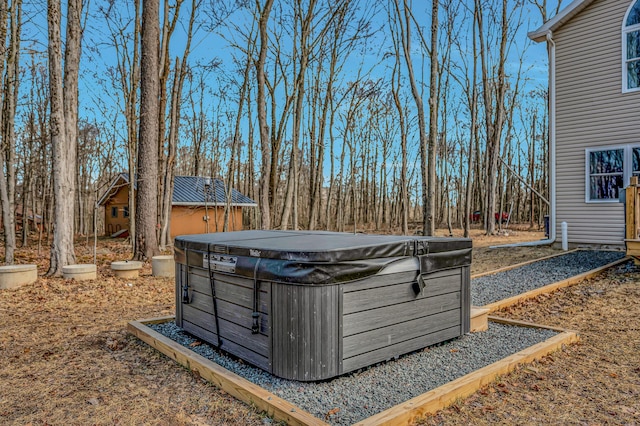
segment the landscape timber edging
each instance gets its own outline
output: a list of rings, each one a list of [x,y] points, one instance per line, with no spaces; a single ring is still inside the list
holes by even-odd
[[[466,397],[491,382],[498,376],[512,372],[518,365],[531,362],[579,339],[577,332],[563,329],[501,318],[491,317],[491,321],[509,325],[549,329],[560,332],[557,335],[461,377],[356,423],[361,426],[406,424],[420,416],[437,411],[450,405],[460,398]],[[166,337],[147,326],[174,320],[173,316],[128,322],[128,332],[188,369],[194,371],[211,383],[236,398],[265,412],[276,420],[286,422],[292,425],[327,425],[329,424],[296,406]]]
[[[128,322],[128,332],[191,371],[197,372],[200,376],[237,399],[255,407],[259,410],[279,421],[283,421],[291,425],[313,425],[324,426],[328,424],[289,402],[271,393],[266,390],[168,338],[148,327],[147,324],[156,324],[170,321],[175,318],[171,316],[146,320]]]
[[[434,413],[452,404],[457,400],[469,396],[482,387],[492,382],[496,377],[510,373],[519,365],[529,363],[559,349],[565,345],[577,342],[579,338],[577,332],[568,331],[561,331],[555,336],[516,353],[425,393],[368,418],[356,423],[354,426],[395,425],[405,425],[426,414]],[[518,326],[524,326],[521,322],[500,318],[496,321],[493,317],[489,320],[504,324]],[[558,332],[561,329],[528,323],[528,327],[551,329]]]
[[[563,280],[519,294],[514,296],[481,306],[483,308],[489,309],[489,313],[494,312],[506,307],[514,305],[522,301],[533,298],[539,295],[577,284],[582,281],[598,274],[607,269],[623,263],[631,259],[628,255],[622,258],[610,263],[597,268]]]
[[[541,257],[516,264],[503,267],[493,270],[471,275],[471,280],[478,278],[494,274],[511,270],[534,263],[540,261],[546,260],[565,255],[581,250],[583,250],[579,248],[574,249]]]

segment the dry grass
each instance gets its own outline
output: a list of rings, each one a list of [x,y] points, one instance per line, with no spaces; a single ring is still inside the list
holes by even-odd
[[[109,424],[199,425],[204,424],[263,424],[262,414],[232,398],[126,333],[126,324],[129,320],[168,315],[174,313],[174,285],[171,279],[151,277],[149,264],[137,280],[121,280],[113,277],[108,265],[110,261],[127,259],[130,255],[127,246],[117,241],[99,241],[98,262],[99,279],[82,283],[41,277],[36,283],[18,289],[0,291],[0,424],[66,425]],[[640,275],[635,272],[627,275],[608,274],[604,277],[539,299],[510,312],[510,316],[574,328],[586,332],[581,343],[503,379],[501,384],[492,385],[450,409],[424,420],[428,424],[453,423],[538,422],[520,412],[525,408],[544,422],[553,419],[594,419],[595,423],[638,422],[639,357],[640,347],[637,324],[639,310],[637,281]],[[474,249],[474,273],[549,254],[550,249],[489,249],[485,246],[527,239],[541,239],[541,235],[517,231],[515,235],[491,237],[474,236],[483,247]],[[32,250],[18,249],[19,263],[37,263],[42,274],[49,261]],[[91,247],[80,241],[77,246],[79,262],[92,262]],[[580,402],[569,407],[565,395],[568,391],[571,399]],[[593,412],[601,413],[601,417],[593,417]]]
[[[14,290],[0,291],[0,384],[0,424],[68,425],[107,424],[148,424],[163,425],[220,424],[262,424],[261,416],[250,408],[227,395],[126,333],[126,325],[129,320],[174,314],[174,285],[172,279],[151,277],[150,266],[146,266],[138,280],[123,280],[114,278],[108,265],[111,260],[122,260],[130,257],[128,249],[122,243],[102,241],[99,250],[99,280],[80,283],[61,279],[40,278],[37,283]],[[89,247],[79,246],[80,262],[93,262]],[[19,250],[20,259],[34,260],[25,250]],[[46,261],[39,261],[40,271],[45,271]]]

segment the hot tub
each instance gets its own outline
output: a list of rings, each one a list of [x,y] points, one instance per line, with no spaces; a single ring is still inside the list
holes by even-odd
[[[176,282],[176,324],[193,335],[279,377],[303,381],[327,379],[431,345],[463,335],[469,331],[471,239],[406,236],[390,236],[312,231],[241,231],[235,232],[179,236],[175,240]]]

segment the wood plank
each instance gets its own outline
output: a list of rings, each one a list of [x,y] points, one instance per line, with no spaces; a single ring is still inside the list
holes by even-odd
[[[270,363],[268,358],[242,345],[228,339],[224,339],[220,349],[228,353],[241,358],[246,361],[264,370],[269,371],[270,369]],[[199,326],[199,325],[185,320],[182,327],[185,331],[202,340],[210,343],[214,348],[217,341],[217,334]]]
[[[215,287],[216,295],[218,299],[224,300],[244,307],[253,310],[253,289],[221,281],[215,281]],[[202,277],[195,275],[190,275],[190,288],[211,298],[211,285],[208,277]],[[267,291],[266,289],[270,287],[266,285],[261,285],[261,290],[259,294],[259,306],[260,312],[269,313]]]
[[[559,327],[543,325],[536,323],[494,316],[492,315],[488,315],[488,320],[496,323],[515,326],[531,328],[539,328],[546,329],[559,332],[573,332],[577,334],[579,333],[577,331]]]
[[[327,426],[328,424],[300,408],[271,393],[213,362],[193,352],[149,328],[145,326],[143,322],[133,321],[128,324],[128,332],[161,352],[189,370],[194,371],[214,385],[236,398],[264,412],[278,421],[283,421],[291,425]]]
[[[405,322],[381,328],[379,328],[344,338],[343,345],[344,358],[348,358],[388,346],[394,345],[401,342],[419,337],[423,335],[460,325],[460,309],[454,309],[452,310],[418,318]]]
[[[640,255],[640,239],[625,239],[626,252],[627,256],[632,256],[636,257]]]
[[[584,280],[592,277],[607,269],[628,261],[630,257],[625,257],[623,258],[603,266],[567,279],[541,287],[515,296],[491,303],[483,306],[483,308],[489,309],[489,313],[494,312],[508,306],[514,305],[521,301],[533,298],[541,294],[553,292],[558,289],[574,285]]]
[[[253,289],[253,279],[247,277],[216,272],[212,271],[214,279],[218,281],[239,286],[251,289]],[[210,275],[208,270],[202,268],[191,266],[190,269],[190,273],[199,277],[204,278],[208,280]],[[267,291],[267,287],[263,286],[266,288],[261,288],[261,291]]]
[[[344,293],[348,293],[353,291],[357,291],[391,285],[397,283],[415,282],[418,272],[416,269],[411,271],[397,273],[376,275],[359,280],[343,284]],[[460,269],[454,268],[427,274],[428,278],[437,278],[446,277],[452,275],[460,275]]]
[[[471,279],[474,279],[514,269],[531,264],[536,262],[553,258],[565,255],[570,253],[575,252],[582,249],[577,248],[575,249],[569,250],[535,259],[512,265],[507,266],[494,270],[476,274],[471,275]]]
[[[384,286],[396,283],[411,282],[415,281],[417,274],[417,270],[388,274],[375,275],[351,282],[345,283],[342,285],[345,293]]]
[[[531,362],[558,349],[563,346],[578,341],[576,333],[566,331],[510,356],[418,396],[359,422],[354,425],[362,426],[385,425],[404,425],[415,422],[417,418],[426,414],[435,412],[450,405],[459,399],[470,395],[495,380],[498,376],[506,374],[512,371],[519,365]]]
[[[430,278],[427,274],[425,281],[425,288],[422,295],[416,295],[413,285],[415,281],[395,284],[369,289],[365,289],[358,291],[345,293],[343,298],[344,308],[344,315],[399,303],[410,302],[419,299],[431,297],[461,290],[461,274],[445,276],[438,278]]]
[[[217,299],[216,304],[219,313],[219,317],[232,322],[245,328],[251,329],[253,324],[253,320],[252,316],[253,310],[245,307],[234,304],[222,299]],[[193,292],[193,297],[189,305],[195,308],[208,313],[213,314],[213,298],[198,292]],[[260,318],[260,332],[268,336],[268,313],[261,313]]]
[[[470,317],[470,332],[480,332],[488,330],[488,321],[489,317],[488,314],[489,310],[485,308],[472,307]]]
[[[264,356],[268,356],[269,350],[269,337],[262,333],[252,334],[252,330],[240,326],[222,318],[219,318],[218,322],[220,329],[220,334],[223,342],[228,340],[246,347]],[[217,335],[215,320],[214,316],[209,313],[196,309],[190,305],[185,305],[183,315],[183,323],[188,321]],[[218,339],[209,341],[209,342],[215,345]]]
[[[626,199],[625,208],[625,238],[629,240],[637,239],[636,224],[636,206],[637,192],[635,186],[630,186],[626,187],[625,195]],[[637,182],[637,176],[636,179]]]
[[[461,335],[459,326],[453,327],[431,333],[412,339],[349,358],[343,360],[343,368],[345,373],[367,366],[396,357],[400,355],[457,337]]]
[[[345,337],[373,329],[387,326],[407,321],[417,317],[425,316],[460,308],[460,292],[455,292],[429,298],[419,299],[409,302],[392,305],[370,310],[347,315],[343,315],[343,336]]]

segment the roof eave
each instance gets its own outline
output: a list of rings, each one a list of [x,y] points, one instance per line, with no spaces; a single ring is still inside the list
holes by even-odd
[[[537,29],[528,33],[527,36],[532,40],[538,42],[545,41],[548,33],[553,32],[557,30],[593,2],[595,0],[574,0],[555,16],[549,20],[547,22]]]
[[[204,202],[173,202],[171,206],[199,207],[205,207]],[[231,203],[230,206],[233,207],[257,207],[257,203]],[[224,207],[227,203],[209,202],[205,206],[212,207]]]
[[[97,206],[102,206],[108,200],[115,195],[115,193],[111,193],[111,191],[116,185],[120,179],[124,180],[128,185],[128,180],[124,173],[120,173],[116,176],[115,176],[108,188],[99,199],[96,203]]]

